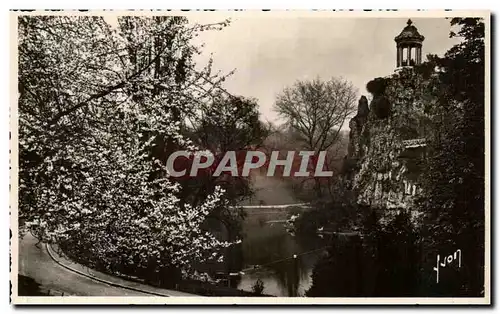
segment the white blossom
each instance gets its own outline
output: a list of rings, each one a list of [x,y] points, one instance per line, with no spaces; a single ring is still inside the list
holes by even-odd
[[[192,113],[202,100],[199,86],[208,84],[201,77],[210,77],[210,73],[189,72],[183,85],[176,84],[171,74],[159,78],[151,71],[138,71],[127,52],[131,47],[142,53],[148,50],[153,38],[161,32],[172,35],[172,49],[162,52],[163,57],[196,52],[196,48],[187,44],[194,33],[181,22],[165,29],[165,24],[153,23],[152,19],[130,17],[126,20],[137,24],[134,31],[113,29],[100,17],[26,17],[20,18],[19,27],[20,54],[19,61],[20,92],[19,111],[20,188],[19,213],[26,218],[26,226],[44,240],[71,243],[74,250],[85,249],[92,258],[110,266],[119,263],[144,267],[155,258],[158,267],[172,265],[181,268],[184,274],[190,274],[193,261],[202,261],[207,258],[220,258],[216,252],[232,243],[218,241],[213,235],[202,230],[201,226],[208,214],[221,203],[224,191],[218,188],[198,207],[180,201],[180,185],[170,178],[160,160],[152,160],[148,153],[153,149],[158,136],[172,141],[184,149],[195,152],[201,150],[181,134],[181,123],[174,117],[173,108]],[[167,89],[169,100],[153,96],[152,90],[157,84]],[[111,88],[112,92],[100,97],[95,96]],[[152,179],[152,174],[163,172],[164,176]]]

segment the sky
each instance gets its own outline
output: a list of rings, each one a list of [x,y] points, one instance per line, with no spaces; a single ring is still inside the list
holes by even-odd
[[[201,32],[197,40],[205,44],[204,53],[196,60],[205,65],[211,53],[214,61],[213,69],[227,73],[236,68],[235,74],[228,78],[224,86],[231,94],[257,98],[259,105],[262,119],[279,123],[283,122],[272,109],[277,95],[287,86],[291,85],[297,80],[320,78],[342,77],[350,81],[358,90],[358,96],[369,95],[365,87],[367,82],[377,77],[393,74],[396,63],[396,45],[394,39],[406,25],[407,18],[300,17],[300,18],[239,16],[232,18],[230,26],[220,31]],[[423,60],[428,53],[442,55],[452,46],[458,42],[457,38],[449,39],[450,26],[449,21],[443,18],[413,18],[413,24],[425,38],[422,49]],[[221,21],[220,16],[212,17],[207,14],[189,22],[210,23]]]

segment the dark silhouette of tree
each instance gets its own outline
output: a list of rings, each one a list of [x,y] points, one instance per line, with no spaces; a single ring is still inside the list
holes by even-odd
[[[361,241],[359,236],[338,235],[333,237],[331,247],[329,248],[326,256],[318,261],[313,270],[312,278],[313,282],[312,286],[305,294],[310,297],[354,297],[361,296],[361,287],[363,280],[361,266],[363,259],[361,255]]]
[[[485,235],[484,231],[485,213],[485,174],[484,165],[485,155],[484,136],[485,132],[484,125],[485,108],[484,93],[485,56],[484,39],[484,23],[478,18],[453,18],[450,23],[460,27],[459,31],[449,35],[462,37],[463,41],[450,49],[443,58],[433,57],[431,61],[438,66],[441,85],[439,107],[433,108],[436,136],[429,146],[429,158],[423,180],[424,193],[419,202],[420,208],[425,212],[424,231],[426,254],[424,261],[428,270],[436,263],[436,254],[446,255],[460,248],[463,253],[462,266],[458,275],[461,280],[455,280],[453,285],[444,281],[440,284],[429,284],[436,295],[455,295],[480,296],[484,291],[484,263]]]

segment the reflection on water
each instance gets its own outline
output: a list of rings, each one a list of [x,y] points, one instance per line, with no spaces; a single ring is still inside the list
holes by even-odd
[[[263,293],[278,296],[303,296],[311,284],[311,276],[314,265],[322,253],[325,243],[318,238],[311,238],[295,237],[288,234],[281,223],[267,223],[260,221],[251,220],[245,222],[245,237],[242,244],[243,263],[244,273],[238,285],[239,289],[251,291],[253,286],[258,279],[262,280],[264,284],[264,289]]]

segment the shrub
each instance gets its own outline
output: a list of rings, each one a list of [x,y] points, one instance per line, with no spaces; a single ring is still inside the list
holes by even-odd
[[[368,92],[375,96],[384,94],[386,88],[388,84],[388,80],[380,77],[368,82],[366,87]]]
[[[262,280],[261,279],[257,279],[257,280],[252,287],[252,292],[257,295],[262,295],[264,288],[264,284]]]

